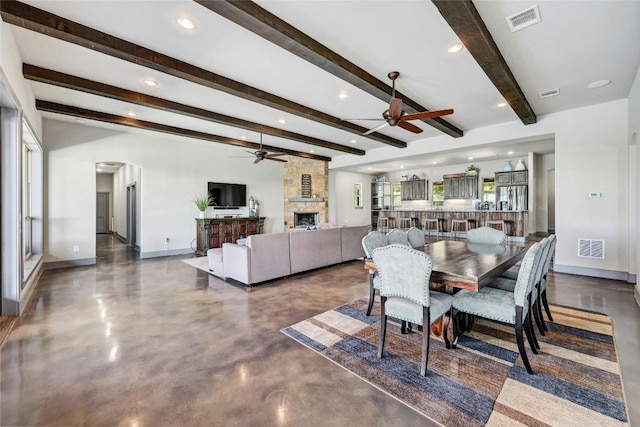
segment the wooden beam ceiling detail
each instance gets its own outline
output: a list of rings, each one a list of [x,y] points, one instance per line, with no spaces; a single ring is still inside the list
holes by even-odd
[[[143,106],[188,116],[213,122],[280,137],[325,148],[357,155],[366,155],[365,151],[276,128],[236,118],[195,107],[105,84],[28,64],[23,64],[23,74],[26,79],[53,85]]]
[[[525,125],[536,123],[537,118],[499,49],[474,5],[470,0],[432,0],[444,18],[492,82]]]
[[[0,13],[5,22],[71,43],[179,78],[255,102],[329,126],[360,135],[369,130],[316,110],[222,76],[177,59],[138,45],[20,2],[11,0],[1,0],[0,5]],[[396,147],[405,148],[407,143],[378,133],[367,135],[367,138]]]
[[[208,141],[258,150],[261,145],[251,142],[177,127],[121,116],[42,100],[36,100],[36,108],[41,111],[71,116],[86,119],[127,126],[134,128],[147,130]],[[323,161],[331,161],[331,157],[316,155],[308,153],[285,149],[267,145],[262,145],[263,149],[272,152],[284,153],[289,155]]]
[[[389,82],[383,82],[359,67],[271,13],[250,1],[194,0],[199,4],[292,53],[330,73],[344,80],[388,104],[391,96],[391,88]],[[455,137],[462,137],[464,132],[442,118],[426,119],[424,122],[448,135]],[[403,99],[405,109],[408,114],[420,112],[429,110],[396,90],[396,96]]]

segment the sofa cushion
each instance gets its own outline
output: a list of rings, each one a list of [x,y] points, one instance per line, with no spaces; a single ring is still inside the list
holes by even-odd
[[[362,238],[368,234],[370,227],[367,225],[360,226],[344,227],[340,228],[341,236],[341,258],[343,262],[366,257],[362,245]]]
[[[341,247],[341,229],[339,228],[289,232],[290,246],[291,274],[339,263],[342,262]]]

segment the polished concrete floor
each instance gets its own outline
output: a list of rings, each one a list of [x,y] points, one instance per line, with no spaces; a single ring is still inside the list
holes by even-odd
[[[0,425],[5,426],[315,426],[404,426],[431,425],[423,416],[279,332],[284,327],[368,294],[367,276],[360,260],[295,276],[249,289],[220,280],[181,261],[179,257],[139,260],[110,235],[98,236],[98,266],[45,271],[26,313],[20,318],[0,351]],[[640,426],[640,310],[633,299],[633,286],[625,283],[551,273],[548,291],[550,302],[602,312],[613,316],[631,423]]]

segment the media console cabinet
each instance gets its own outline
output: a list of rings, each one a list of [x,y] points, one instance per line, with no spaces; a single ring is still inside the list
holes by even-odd
[[[222,243],[235,243],[242,236],[246,236],[263,233],[264,223],[265,217],[235,217],[231,218],[196,218],[197,234],[197,238],[196,255],[202,256],[206,255],[208,249],[222,247]]]

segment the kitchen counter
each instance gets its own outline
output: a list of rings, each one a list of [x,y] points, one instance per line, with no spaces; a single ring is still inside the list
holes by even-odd
[[[486,221],[491,220],[504,220],[506,227],[506,233],[508,237],[507,241],[526,242],[526,224],[528,211],[477,210],[449,209],[396,209],[394,210],[379,210],[380,215],[392,218],[392,227],[398,227],[398,218],[414,218],[416,227],[423,229],[424,220],[428,218],[440,220],[440,224],[446,235],[451,229],[451,221],[454,219],[467,219],[470,223],[470,228],[475,228],[486,225]]]

